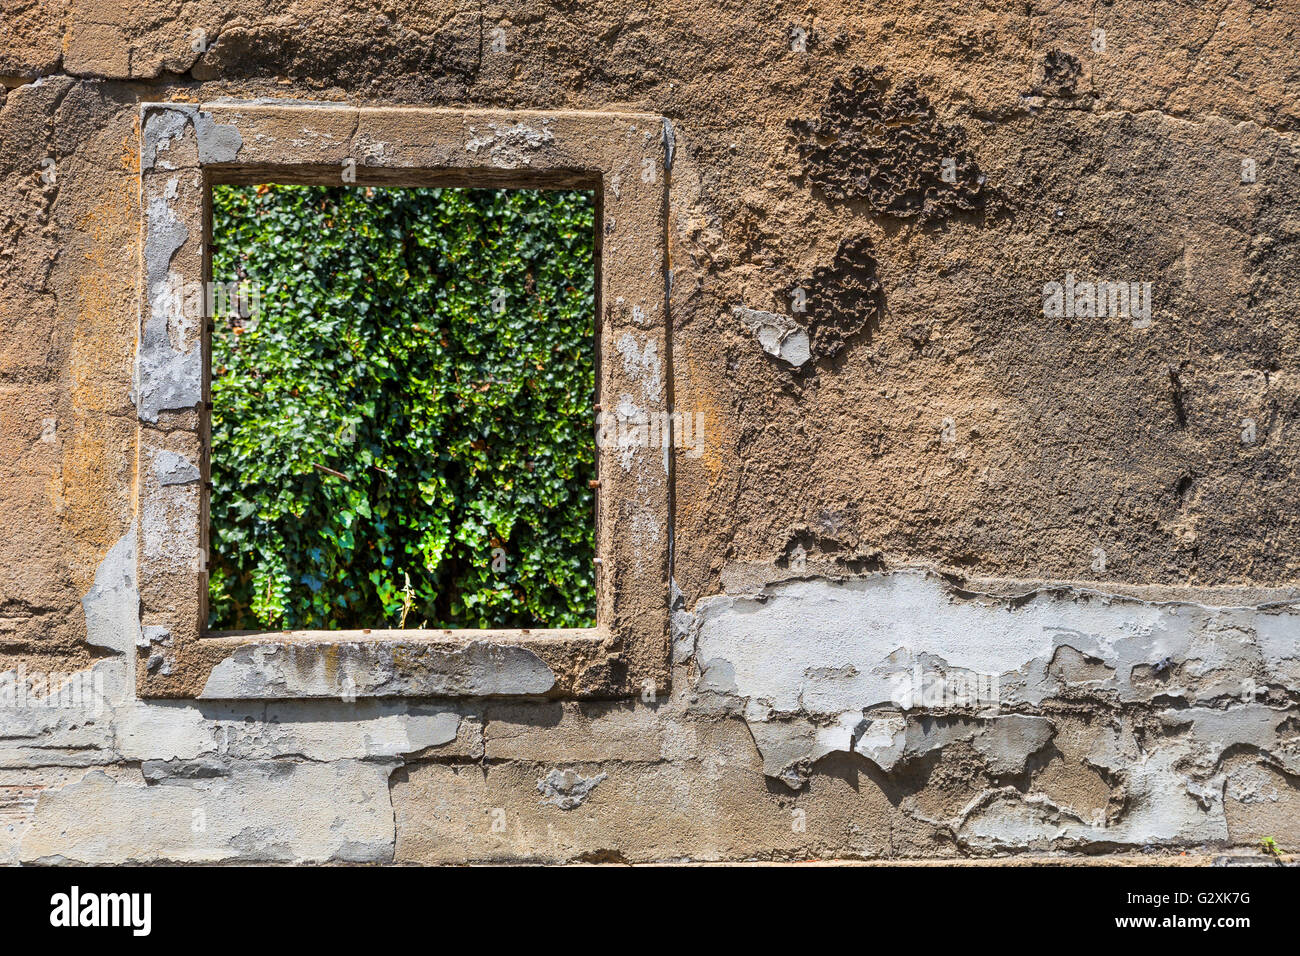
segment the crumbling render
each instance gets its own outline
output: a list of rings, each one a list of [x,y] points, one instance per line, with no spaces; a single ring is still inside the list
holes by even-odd
[[[884,297],[877,275],[877,265],[871,240],[863,236],[844,240],[840,243],[830,264],[814,268],[810,277],[800,280],[784,290],[785,299],[796,304],[808,326],[812,342],[812,353],[821,358],[834,358],[859,337],[868,340],[883,311]]]
[[[1288,5],[1256,2],[1222,17],[1197,5],[1120,3],[1086,16],[816,4],[774,25],[769,4],[740,4],[704,19],[685,6],[494,22],[491,9],[419,10],[347,21],[317,4],[254,22],[217,12],[143,18],[101,3],[61,20],[26,11],[0,28],[0,276],[0,436],[4,563],[0,591],[0,862],[604,861],[1240,854],[1258,860],[1261,839],[1300,846],[1300,601],[1296,497],[1299,124]],[[601,243],[602,411],[627,422],[704,421],[691,452],[646,442],[601,449],[601,591],[611,629],[575,635],[266,634],[244,639],[201,636],[202,327],[174,292],[205,277],[204,188],[225,179],[369,184],[600,185]],[[1048,289],[1071,276],[1150,287],[1151,318],[1054,313]]]
[[[796,789],[806,786],[821,760],[835,753],[856,754],[890,775],[967,746],[979,765],[970,780],[978,795],[950,816],[937,817],[912,807],[918,818],[949,831],[960,845],[972,851],[1022,848],[1045,841],[1049,846],[1226,840],[1224,759],[1246,747],[1279,772],[1300,781],[1300,731],[1289,710],[1300,674],[1300,606],[1296,602],[1250,607],[1218,607],[1176,602],[1149,602],[1077,588],[1046,588],[1008,597],[962,593],[929,573],[901,571],[842,581],[818,579],[772,583],[752,592],[706,598],[680,626],[691,640],[681,658],[694,662],[693,709],[703,712],[732,711],[743,715],[763,756],[765,773]],[[1115,780],[1114,801],[1123,810],[1084,817],[1014,782],[1032,778],[1034,757],[1053,747],[1059,726],[1082,717],[1093,727],[1082,760]]]

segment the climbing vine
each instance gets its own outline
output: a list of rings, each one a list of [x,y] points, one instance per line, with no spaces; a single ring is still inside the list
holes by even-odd
[[[594,210],[590,193],[562,191],[265,186],[216,186],[213,197],[213,285],[240,283],[253,290],[256,314],[243,319],[236,308],[217,309],[212,336],[211,554],[208,567],[211,629],[587,626],[594,615],[593,436]]]

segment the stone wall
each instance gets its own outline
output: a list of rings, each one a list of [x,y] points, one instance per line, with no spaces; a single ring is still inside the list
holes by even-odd
[[[782,3],[464,2],[0,0],[0,858],[10,861],[368,861],[764,859],[1207,852],[1300,842],[1300,362],[1300,7],[1295,0],[1084,4]],[[140,414],[129,387],[137,357],[141,264],[140,103],[313,99],[347,104],[652,113],[670,120],[675,154],[667,189],[671,351],[664,372],[675,410],[703,421],[701,443],[673,457],[671,688],[617,700],[480,696],[286,700],[154,700],[137,696],[140,589],[135,548]],[[1097,282],[1127,289],[1127,308],[1097,307]]]

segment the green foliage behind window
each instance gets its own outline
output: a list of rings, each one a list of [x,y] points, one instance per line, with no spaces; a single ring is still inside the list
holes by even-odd
[[[594,613],[594,439],[594,215],[591,194],[582,192],[274,186],[214,188],[213,283],[249,282],[261,305],[252,321],[218,313],[212,339],[212,493],[209,627],[216,630],[383,627],[590,626]]]

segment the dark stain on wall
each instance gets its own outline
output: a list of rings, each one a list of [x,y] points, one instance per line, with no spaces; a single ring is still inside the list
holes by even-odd
[[[798,289],[802,289],[806,311],[801,314],[796,310],[795,317],[807,324],[812,353],[819,358],[834,358],[853,340],[864,334],[869,342],[872,329],[877,327],[883,307],[883,293],[877,277],[877,265],[871,240],[866,235],[841,241],[831,264],[814,268],[812,275],[791,285],[784,293],[784,301],[799,301]]]
[[[944,220],[958,213],[982,213],[989,197],[984,175],[967,147],[964,129],[939,123],[929,102],[911,79],[895,84],[881,67],[856,67],[843,80],[835,80],[818,119],[791,121],[791,130],[802,140],[796,145],[808,179],[830,201],[864,201],[872,213],[926,224]]]

